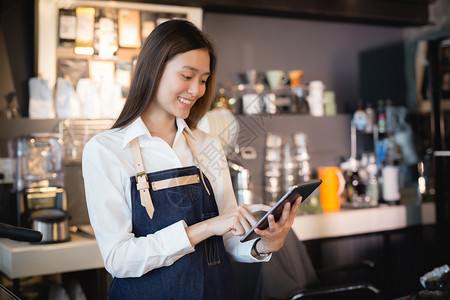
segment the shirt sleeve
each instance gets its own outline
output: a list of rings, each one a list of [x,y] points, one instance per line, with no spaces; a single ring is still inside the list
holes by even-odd
[[[231,210],[237,207],[237,203],[233,188],[227,159],[225,154],[219,142],[217,142],[218,144],[217,148],[220,149],[219,155],[221,175],[220,185],[214,191],[219,209],[219,213],[223,213]],[[227,233],[223,237],[225,247],[228,254],[232,260],[239,262],[251,263],[258,262],[269,261],[272,256],[257,258],[251,255],[251,249],[255,240],[251,240],[243,243],[240,242],[240,236],[236,236],[231,233]]]
[[[190,243],[185,230],[186,224],[182,221],[177,222],[155,233],[142,237],[136,237],[132,232],[131,207],[127,202],[125,193],[130,193],[129,175],[124,170],[121,156],[106,147],[94,137],[86,145],[83,152],[82,169],[85,186],[86,200],[90,219],[106,269],[113,277],[139,277],[153,269],[170,265],[186,254],[193,252],[194,248]]]

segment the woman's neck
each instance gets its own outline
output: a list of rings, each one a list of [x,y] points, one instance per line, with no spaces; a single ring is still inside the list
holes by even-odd
[[[176,122],[176,118],[160,112],[158,113],[153,113],[150,111],[145,111],[141,116],[144,123],[152,136],[161,138],[165,141],[172,147],[174,142],[175,137],[177,130]]]

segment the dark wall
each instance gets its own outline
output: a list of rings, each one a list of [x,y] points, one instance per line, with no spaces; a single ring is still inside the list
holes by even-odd
[[[322,80],[326,86],[326,89],[335,91],[338,113],[351,113],[356,109],[358,100],[361,96],[359,89],[359,54],[365,52],[383,47],[387,45],[401,43],[403,38],[403,29],[398,27],[382,26],[296,19],[226,14],[205,12],[203,27],[205,31],[215,43],[218,55],[218,74],[217,78],[219,83],[229,82],[233,84],[239,83],[238,74],[252,68],[262,72],[272,69],[290,70],[299,69],[304,70],[303,83],[315,80]],[[398,69],[396,73],[404,71]]]
[[[359,92],[363,100],[372,102],[372,107],[376,107],[377,99],[391,99],[394,106],[407,106],[406,99],[406,85],[404,69],[404,47],[403,43],[395,43],[361,52],[359,56]]]
[[[9,59],[13,79],[19,105],[23,116],[28,117],[28,101],[29,97],[28,86],[28,79],[34,76],[34,1],[28,0],[0,0],[0,25],[2,29]]]

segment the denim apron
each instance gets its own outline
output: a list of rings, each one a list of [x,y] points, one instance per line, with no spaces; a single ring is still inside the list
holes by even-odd
[[[140,277],[126,278],[114,278],[108,294],[108,299],[117,300],[131,299],[135,300],[144,299],[238,299],[237,286],[228,256],[225,250],[222,236],[212,236],[195,246],[195,251],[183,256],[171,265],[154,269]],[[218,209],[210,183],[196,166],[185,167],[160,171],[146,174],[150,185],[150,195],[153,202],[154,210],[153,218],[150,218],[145,208],[141,203],[140,194],[136,187],[136,177],[131,177],[132,230],[137,238],[151,234],[183,219],[189,226],[208,219],[218,215]],[[194,183],[177,185],[163,186],[167,182],[176,182],[180,178],[197,178]],[[200,164],[187,134],[184,134],[199,165]],[[161,184],[163,188],[153,189]]]

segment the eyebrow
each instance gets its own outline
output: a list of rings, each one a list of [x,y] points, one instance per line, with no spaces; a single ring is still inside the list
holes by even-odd
[[[188,69],[196,72],[199,72],[199,70],[191,66],[187,65],[183,66],[184,69]],[[202,75],[210,75],[210,72],[206,72]]]

